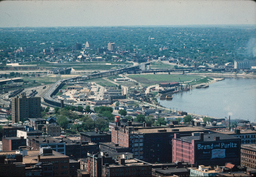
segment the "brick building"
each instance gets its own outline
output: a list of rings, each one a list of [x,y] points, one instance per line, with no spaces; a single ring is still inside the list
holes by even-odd
[[[145,123],[143,127],[137,127],[129,126],[132,124],[128,124],[128,126],[116,126],[111,132],[111,141],[115,144],[117,144],[122,147],[128,147],[133,154],[135,158],[139,159],[143,159],[145,161],[154,163],[159,162],[163,163],[172,162],[172,139],[175,133],[179,132],[181,136],[190,136],[194,132],[203,132],[207,133],[210,131],[201,127],[183,127],[179,126],[173,127],[175,126],[157,127],[147,127]]]
[[[41,117],[41,97],[35,97],[27,98],[25,94],[22,94],[21,98],[17,97],[12,99],[12,120],[13,123],[16,123],[22,120],[26,120],[29,118],[37,118]]]
[[[47,135],[54,136],[60,136],[61,134],[61,130],[60,126],[59,126],[56,124],[47,124],[42,127],[43,133],[44,131]]]
[[[256,130],[246,129],[241,130],[237,129],[233,131],[226,130],[220,129],[222,130],[218,130],[214,131],[214,132],[223,134],[228,135],[242,139],[241,140],[241,144],[255,144],[256,142]]]
[[[119,163],[111,164],[104,164],[102,167],[102,177],[121,176],[131,177],[129,176],[137,177],[143,176],[146,177],[151,177],[152,175],[152,166],[136,161],[138,160],[132,159],[127,159],[120,158],[118,162]]]
[[[66,155],[67,155],[72,159],[86,158],[88,152],[91,153],[95,153],[99,152],[99,145],[96,143],[80,142],[80,140],[72,140],[68,138],[56,138],[56,140],[60,140],[58,141],[65,143],[65,148]]]
[[[3,126],[2,129],[2,133],[3,137],[16,137],[17,135],[17,130],[25,130],[24,126],[18,126],[6,125],[8,126]]]
[[[236,165],[240,165],[240,154],[241,142],[239,138],[233,137],[228,135],[218,134],[217,133],[211,134],[205,134],[201,133],[198,137],[198,135],[182,137],[177,133],[176,133],[172,142],[172,162],[180,161],[187,162],[193,165],[225,165],[225,163],[230,162]]]
[[[245,144],[247,145],[242,145],[241,148],[241,165],[243,165],[247,167],[256,169],[256,144]]]
[[[84,141],[97,143],[102,142],[111,142],[111,135],[109,134],[97,131],[98,132],[94,131],[96,132],[82,132],[80,133],[81,137],[81,142],[85,142]]]
[[[66,154],[66,151],[65,142],[63,142],[52,137],[48,137],[30,136],[32,137],[28,137],[28,146],[33,150],[38,150],[43,147],[47,147],[49,146],[55,151],[64,154]]]
[[[70,174],[69,168],[70,170],[69,163],[69,157],[67,156],[52,150],[51,148],[40,148],[40,150],[38,151],[27,151],[27,155],[23,157],[23,163],[27,166],[32,166],[38,163],[38,162],[47,163],[52,163],[53,169],[53,175],[56,176],[69,176]]]
[[[3,137],[2,140],[2,147],[3,151],[7,151],[18,150],[20,146],[26,146],[26,139],[23,138],[25,137]]]

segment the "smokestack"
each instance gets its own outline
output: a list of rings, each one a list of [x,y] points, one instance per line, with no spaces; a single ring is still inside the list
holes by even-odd
[[[229,132],[231,130],[230,117],[229,115]]]
[[[200,136],[200,141],[204,141],[204,133],[201,133]]]

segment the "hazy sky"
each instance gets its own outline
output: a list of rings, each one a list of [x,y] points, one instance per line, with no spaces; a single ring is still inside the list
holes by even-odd
[[[53,1],[38,0],[34,1],[0,1],[0,27],[44,27],[67,26],[118,26],[137,25],[141,26],[146,25],[203,25],[228,24],[226,25],[239,24],[256,24],[256,3],[252,1],[240,0],[164,0],[88,0],[78,0],[70,1],[66,0]]]

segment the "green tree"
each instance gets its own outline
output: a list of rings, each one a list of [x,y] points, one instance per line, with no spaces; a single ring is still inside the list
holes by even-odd
[[[179,124],[182,120],[182,118],[177,118],[174,120],[178,121]]]
[[[127,111],[122,109],[118,111],[119,114],[123,116],[126,116],[127,115]]]
[[[183,118],[184,122],[184,123],[188,123],[192,121],[192,116],[191,115],[187,115]]]
[[[10,114],[7,118],[7,120],[12,120],[12,116]]]
[[[126,116],[125,118],[128,120],[132,120],[132,116]]]
[[[43,111],[48,112],[49,112],[50,108],[49,106]]]
[[[84,130],[89,131],[93,130],[95,127],[95,122],[91,119],[86,120],[83,124],[84,128]]]
[[[150,126],[154,124],[155,121],[153,117],[149,116],[148,115],[145,119],[145,123]]]
[[[113,122],[114,120],[114,115],[109,111],[105,111],[101,114],[99,115],[102,117],[107,117],[109,121]]]
[[[156,124],[157,126],[166,125],[166,123],[165,118],[158,118],[156,122]]]
[[[119,84],[118,89],[121,89],[121,85],[120,86]]]
[[[68,119],[64,116],[59,116],[57,120],[58,125],[63,128],[66,129],[67,128],[69,124]]]
[[[118,106],[120,105],[119,101],[117,101],[115,105]]]
[[[71,106],[70,109],[71,111],[75,111],[75,107],[73,106]]]
[[[67,117],[71,119],[78,119],[79,118],[78,114],[70,110],[61,109],[60,114],[61,115]]]
[[[104,131],[104,129],[108,127],[108,123],[105,119],[101,118],[99,118],[95,121],[95,125],[99,130]]]
[[[113,108],[111,107],[101,106],[99,107],[95,107],[94,109],[96,113],[100,113],[100,114],[104,112],[104,111],[108,111],[112,113],[113,112]]]
[[[65,105],[64,110],[70,110],[70,106],[66,106]]]
[[[83,107],[82,106],[78,106],[77,109],[79,112],[83,112]]]
[[[54,109],[54,113],[57,114],[58,114],[60,108],[59,107],[55,107]]]
[[[90,107],[91,106],[87,105],[85,110],[88,114],[91,110],[90,109]]]
[[[139,115],[137,115],[135,119],[134,120],[134,121],[142,123],[145,122],[145,116],[141,114]]]
[[[204,117],[203,120],[204,123],[209,122],[211,122],[211,118],[209,117]]]

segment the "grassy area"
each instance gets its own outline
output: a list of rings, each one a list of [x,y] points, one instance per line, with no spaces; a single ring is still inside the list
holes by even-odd
[[[183,75],[177,75],[159,74],[148,74],[146,75],[131,75],[127,76],[139,82],[144,86],[148,86],[161,83],[162,82],[176,82],[191,81],[197,79],[202,78],[201,76]]]
[[[160,61],[156,61],[158,62],[151,63],[150,67],[152,68],[150,69],[172,69],[175,67],[173,65],[165,64]]]
[[[195,85],[200,84],[207,83],[212,80],[214,79],[207,77],[204,78],[199,79],[195,79],[197,80],[191,82],[190,85]]]
[[[98,79],[92,79],[88,81],[90,82],[94,82],[104,87],[111,86],[116,86],[116,85],[101,78],[96,78]]]
[[[117,78],[122,78],[120,76],[116,75],[114,76],[112,76],[108,77],[108,79],[113,81],[113,80]]]

